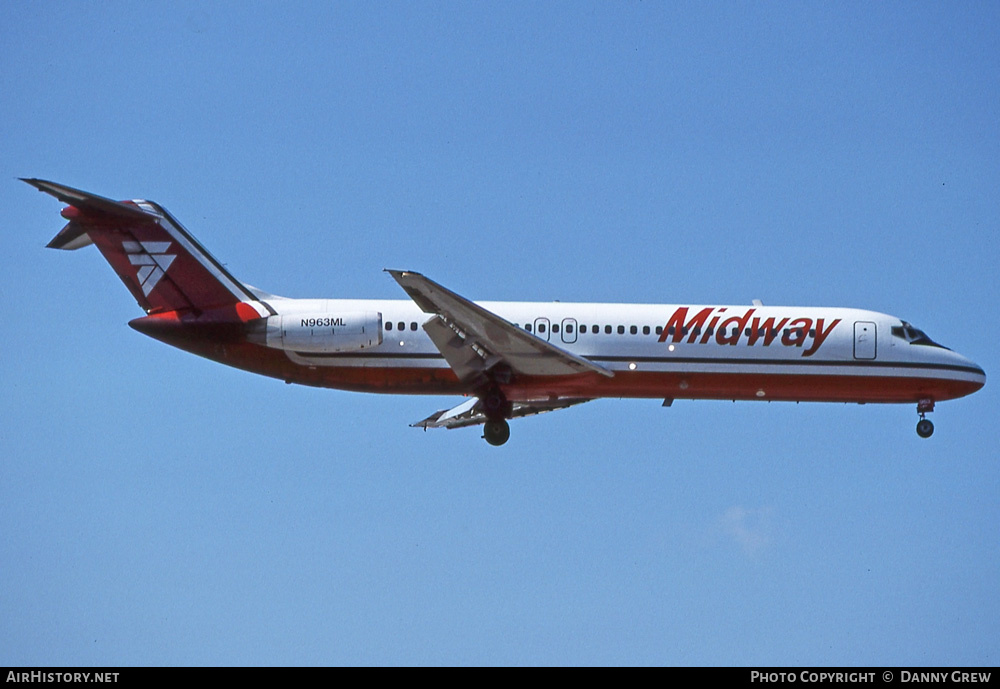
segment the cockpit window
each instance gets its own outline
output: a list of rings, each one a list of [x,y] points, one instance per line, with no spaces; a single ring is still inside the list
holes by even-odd
[[[930,339],[922,330],[916,328],[907,322],[902,320],[901,325],[892,327],[891,330],[893,336],[900,338],[908,342],[909,344],[930,346],[948,349]]]

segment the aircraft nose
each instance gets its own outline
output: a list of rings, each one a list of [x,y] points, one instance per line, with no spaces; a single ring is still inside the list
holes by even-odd
[[[983,368],[970,359],[957,353],[956,357],[960,362],[967,381],[974,386],[969,392],[974,392],[980,389],[985,385],[986,379],[986,375]]]
[[[921,351],[932,368],[938,368],[937,376],[943,387],[934,395],[938,400],[955,399],[969,395],[979,390],[985,385],[986,375],[983,368],[970,359],[955,351],[942,347],[932,347]]]
[[[980,387],[984,386],[986,381],[986,375],[984,369],[980,366],[974,363],[970,362],[973,368],[978,369],[978,374],[980,381]]]

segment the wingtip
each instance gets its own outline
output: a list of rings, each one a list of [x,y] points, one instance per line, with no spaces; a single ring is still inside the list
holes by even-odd
[[[419,273],[412,271],[385,268],[383,271],[389,273],[392,277],[398,281],[402,279],[411,276],[423,277]]]

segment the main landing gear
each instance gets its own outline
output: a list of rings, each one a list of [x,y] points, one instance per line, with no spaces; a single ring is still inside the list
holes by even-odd
[[[500,446],[506,443],[510,436],[510,430],[507,418],[511,412],[512,406],[498,387],[488,389],[480,398],[481,402],[481,409],[487,420],[484,425],[483,437],[490,445]]]
[[[496,446],[500,446],[506,443],[510,436],[510,430],[508,422],[504,419],[488,420],[484,425],[484,431],[483,438],[491,445]]]
[[[918,402],[917,409],[920,419],[917,424],[916,429],[917,434],[922,438],[928,438],[934,433],[934,425],[929,419],[925,418],[925,414],[933,411],[934,407],[934,401],[930,399],[923,399]]]

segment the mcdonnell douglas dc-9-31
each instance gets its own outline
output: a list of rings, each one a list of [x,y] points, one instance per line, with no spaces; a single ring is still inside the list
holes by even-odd
[[[916,404],[918,435],[927,439],[935,428],[926,416],[937,402],[969,395],[985,385],[985,371],[969,359],[937,343],[906,321],[878,312],[844,308],[745,306],[616,304],[542,302],[474,302],[413,271],[387,270],[410,300],[294,299],[271,295],[237,280],[164,207],[147,200],[116,201],[44,180],[23,180],[67,205],[61,213],[68,222],[47,246],[71,251],[94,243],[146,313],[128,324],[137,331],[181,349],[224,364],[296,384],[375,393],[461,395],[467,398],[452,409],[435,412],[412,426],[428,429],[483,425],[483,437],[492,445],[503,445],[510,437],[509,419],[561,409],[602,397],[662,399],[666,407],[676,399],[752,400]]]

